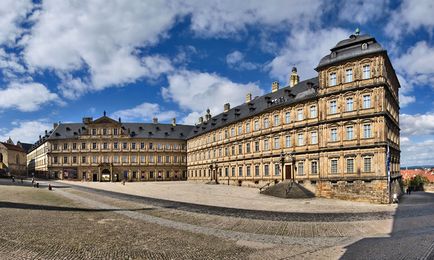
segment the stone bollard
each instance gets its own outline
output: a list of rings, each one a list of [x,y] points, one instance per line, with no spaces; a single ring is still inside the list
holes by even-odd
[[[52,188],[52,187],[50,183],[48,186],[48,190],[50,190],[51,192]]]

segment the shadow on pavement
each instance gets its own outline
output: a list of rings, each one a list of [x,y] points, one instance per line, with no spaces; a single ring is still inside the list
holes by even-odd
[[[105,212],[126,211],[138,211],[153,210],[153,208],[149,208],[129,209],[101,209],[85,208],[63,207],[58,206],[42,205],[31,204],[21,203],[10,202],[0,201],[0,209],[2,208],[19,209],[42,210],[55,211],[66,211],[75,212],[73,211],[82,212]]]
[[[399,204],[394,216],[392,230],[388,237],[378,237],[364,238],[346,247],[346,251],[340,259],[430,259],[434,259],[434,193],[420,192],[414,192],[410,195],[404,195]]]

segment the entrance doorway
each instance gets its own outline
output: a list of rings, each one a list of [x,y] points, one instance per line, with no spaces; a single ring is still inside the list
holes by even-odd
[[[95,172],[93,175],[92,181],[94,182],[98,181],[97,176],[98,176]]]
[[[285,179],[291,179],[291,165],[285,165]]]
[[[101,173],[102,177],[101,175],[101,181],[110,181],[110,170],[108,169],[103,169]]]

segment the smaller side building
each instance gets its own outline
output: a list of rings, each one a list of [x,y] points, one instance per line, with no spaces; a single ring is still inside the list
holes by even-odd
[[[26,152],[20,144],[15,145],[10,138],[5,142],[0,142],[0,176],[22,175],[26,175],[27,171],[26,162]]]

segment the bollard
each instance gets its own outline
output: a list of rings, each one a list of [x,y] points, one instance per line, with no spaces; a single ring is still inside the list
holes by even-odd
[[[52,188],[51,183],[50,185],[49,183],[48,188],[51,192]]]
[[[39,188],[39,183],[36,183],[36,188]]]

